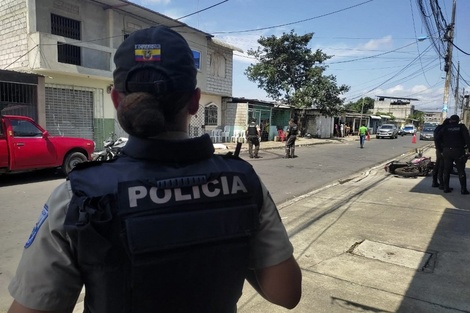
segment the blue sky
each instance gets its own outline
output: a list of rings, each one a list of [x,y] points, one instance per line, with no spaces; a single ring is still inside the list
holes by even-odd
[[[243,73],[249,64],[256,62],[245,53],[250,48],[254,49],[258,47],[257,39],[261,36],[279,36],[292,30],[298,35],[313,32],[314,34],[309,46],[313,50],[320,49],[332,57],[327,63],[328,67],[326,74],[336,75],[338,84],[345,84],[351,87],[350,91],[344,95],[346,102],[355,101],[364,96],[374,97],[378,95],[415,98],[420,99],[414,103],[417,109],[431,111],[438,111],[442,110],[445,79],[443,59],[439,57],[430,40],[419,41],[416,39],[427,35],[418,6],[418,0],[293,0],[289,1],[263,0],[131,0],[135,3],[160,13],[176,19],[189,15],[179,21],[211,34],[218,39],[242,49],[244,53],[234,52],[233,87],[233,96],[264,100],[270,100],[264,91],[258,88],[255,82],[250,82]],[[470,92],[470,44],[470,0],[457,0],[454,39],[454,43],[461,51],[453,47],[454,74],[460,61],[459,94],[465,87],[466,93]],[[437,0],[443,17],[450,25],[453,0]],[[454,92],[457,80],[453,79],[449,101],[449,112],[453,114],[455,110]],[[420,0],[429,6],[430,0]]]

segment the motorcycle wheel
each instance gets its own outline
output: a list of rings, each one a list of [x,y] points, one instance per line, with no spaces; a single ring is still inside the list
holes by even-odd
[[[419,175],[420,173],[419,169],[415,167],[407,166],[408,167],[403,167],[395,169],[395,174],[405,177],[415,177]]]

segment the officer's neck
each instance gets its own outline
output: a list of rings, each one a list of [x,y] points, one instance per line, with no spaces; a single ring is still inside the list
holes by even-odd
[[[176,131],[166,131],[161,133],[156,136],[152,137],[154,139],[176,140],[181,140],[188,139],[189,137],[187,133],[188,132]]]

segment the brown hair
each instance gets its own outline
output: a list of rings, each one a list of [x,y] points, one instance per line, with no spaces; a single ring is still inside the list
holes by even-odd
[[[125,95],[119,104],[117,111],[118,120],[121,126],[128,134],[139,137],[145,138],[155,136],[167,130],[172,130],[176,118],[178,114],[188,103],[194,91],[176,91],[164,94],[155,94],[148,92],[133,92]],[[161,74],[152,70],[145,69],[135,73],[129,81],[136,82],[150,82],[162,79]]]

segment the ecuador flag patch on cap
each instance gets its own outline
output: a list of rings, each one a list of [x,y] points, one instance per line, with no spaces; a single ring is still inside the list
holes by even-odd
[[[135,61],[138,62],[145,62],[160,61],[161,59],[161,49],[160,44],[136,44],[135,47]]]

